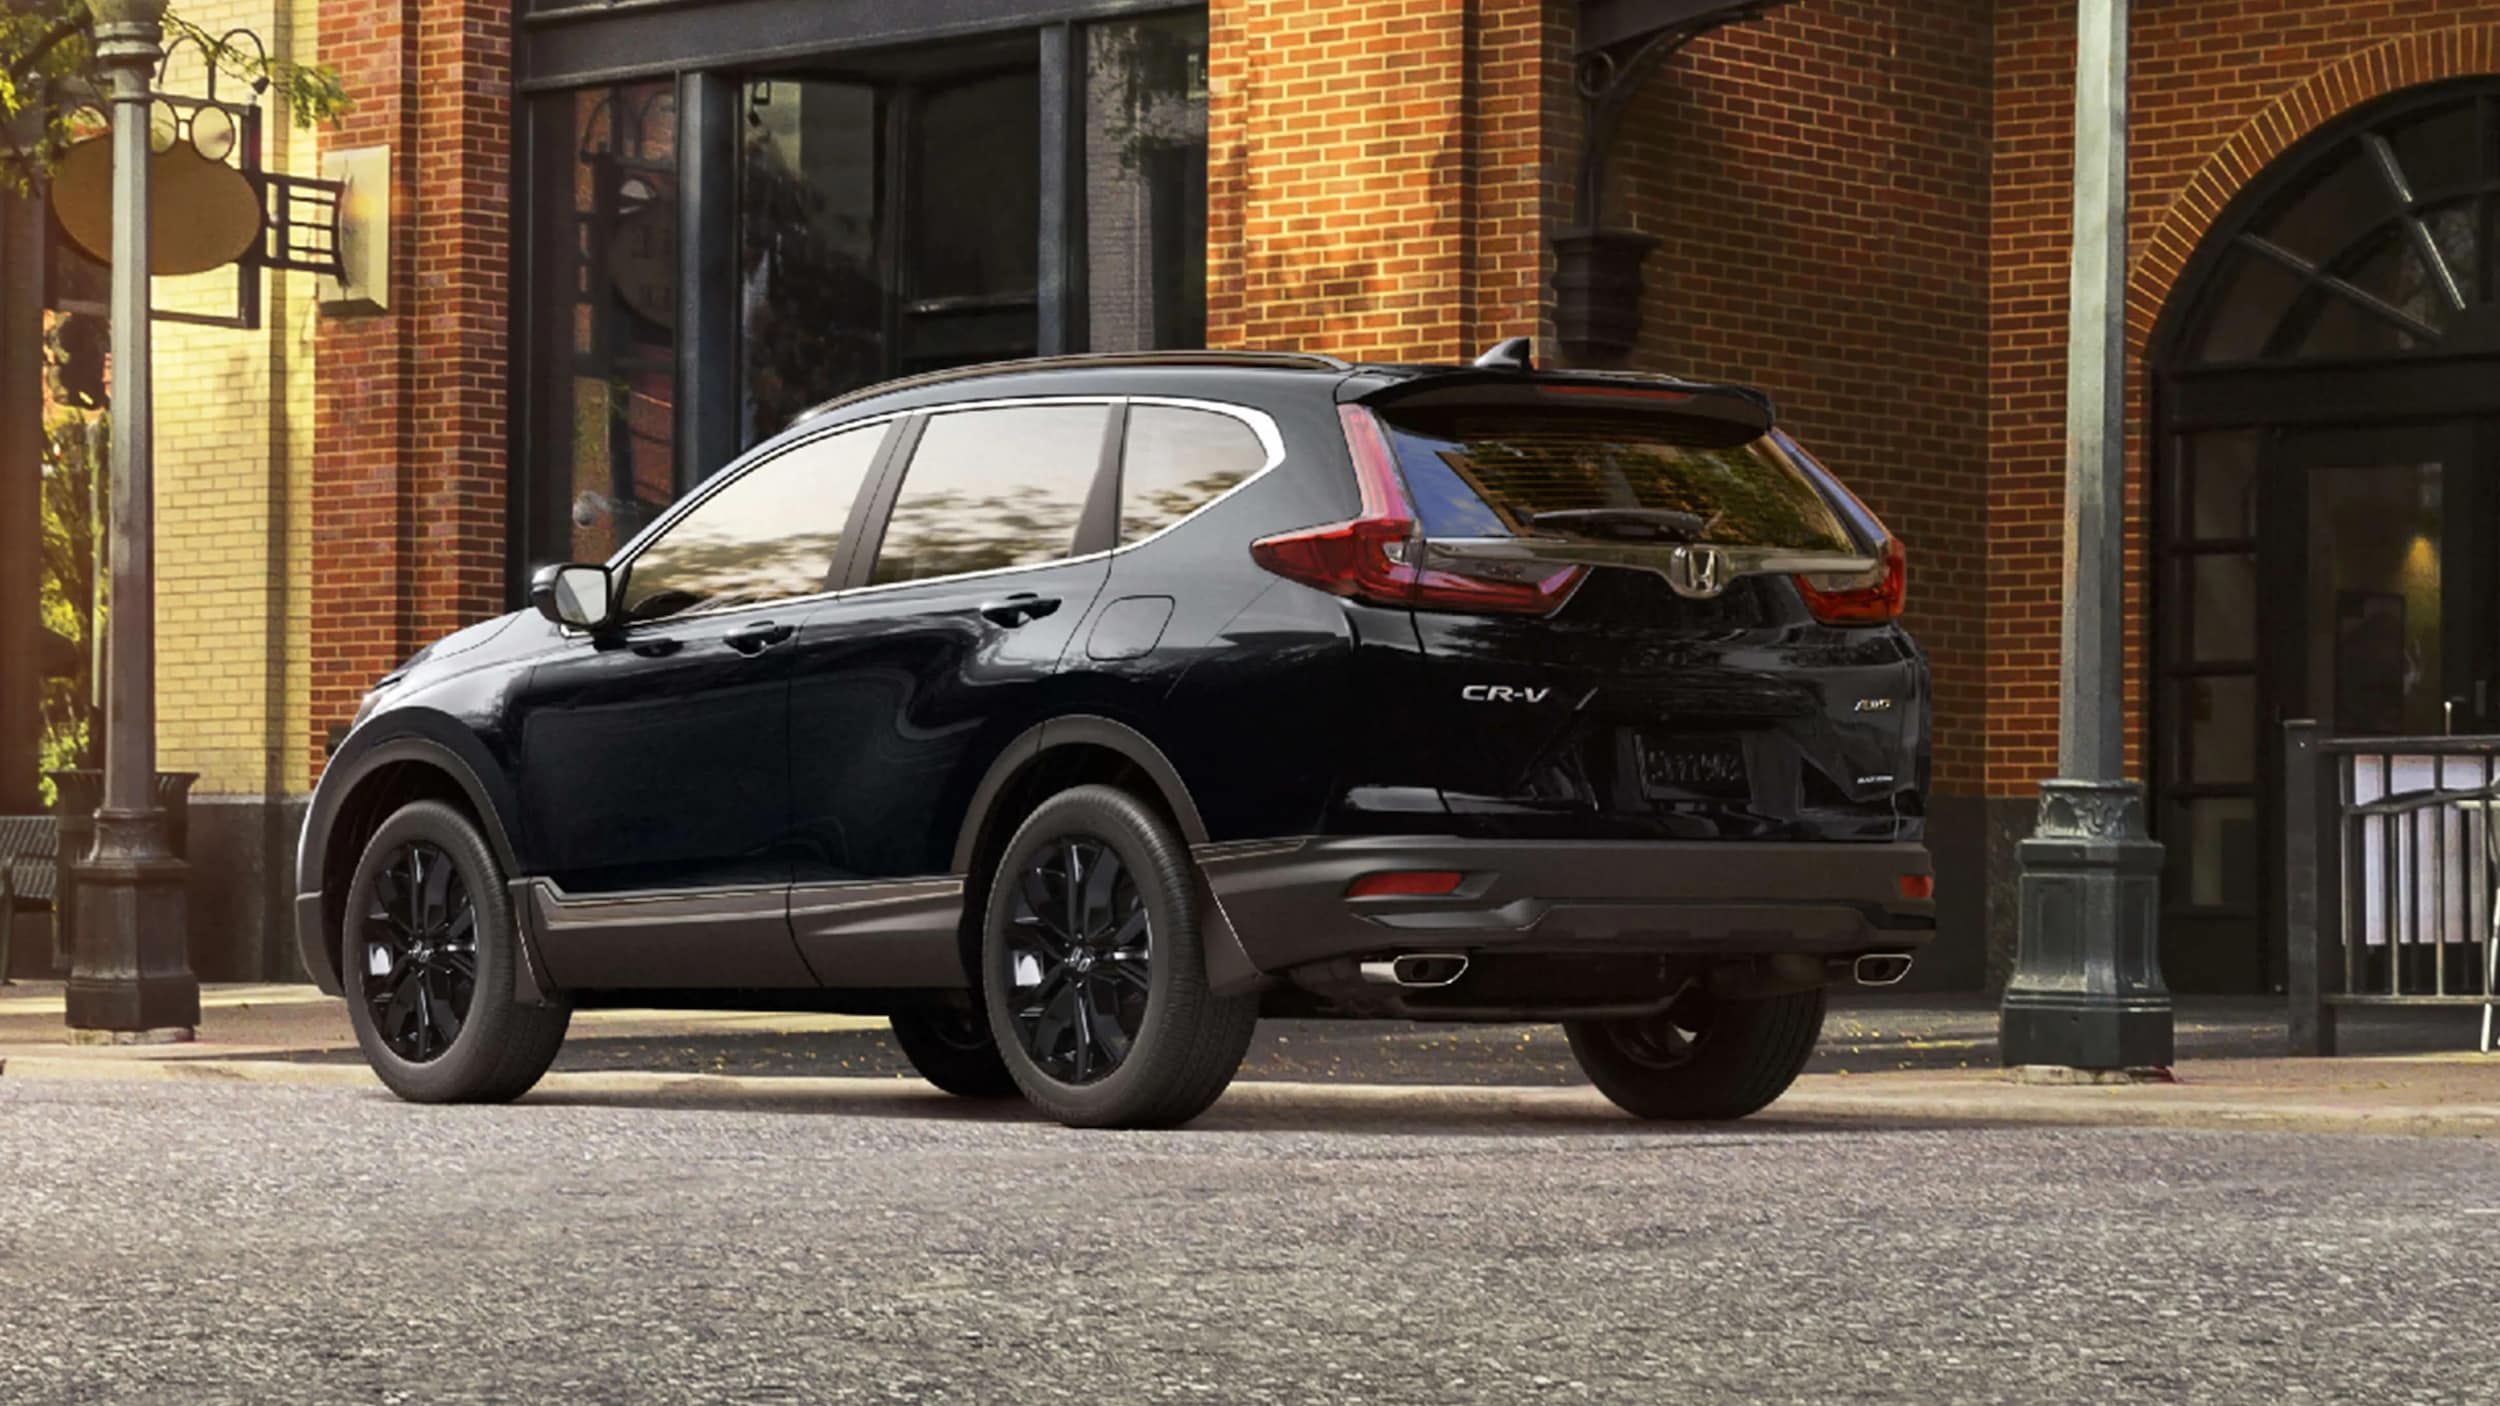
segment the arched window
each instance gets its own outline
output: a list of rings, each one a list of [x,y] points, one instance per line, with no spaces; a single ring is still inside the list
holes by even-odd
[[[2204,282],[2204,294],[2180,348],[2184,364],[2394,356],[2452,345],[2500,346],[2500,277],[2495,277],[2495,210],[2500,210],[2500,154],[2490,146],[2500,81],[2478,80],[2405,95],[2348,125],[2320,148],[2294,155],[2298,170],[2278,180],[2250,207]]]
[[[2277,160],[2234,201],[2189,266],[2153,349],[2151,756],[2156,832],[2168,848],[2163,935],[2165,973],[2179,990],[2268,990],[2281,984],[2280,722],[2305,716],[2344,737],[2500,730],[2500,569],[2500,391],[2500,78],[2478,78],[2409,89],[2340,118]]]

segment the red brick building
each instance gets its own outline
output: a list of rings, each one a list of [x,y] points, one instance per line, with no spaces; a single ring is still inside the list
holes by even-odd
[[[512,604],[537,563],[602,555],[651,512],[816,398],[894,373],[1003,355],[1159,346],[1306,347],[1351,356],[1449,360],[1528,331],[1548,356],[1752,381],[1910,544],[1912,625],[1934,656],[1936,752],[1931,817],[1945,921],[1932,979],[1972,987],[2001,977],[2010,956],[2012,854],[2055,753],[2075,8],[2057,0],[1801,0],[1720,8],[1685,0],[1225,0],[1143,9],[1133,0],[520,0],[323,0],[317,46],[358,102],[328,145],[393,151],[388,312],[321,320],[313,496],[310,751],[316,759],[374,677],[427,639]],[[2269,990],[2282,978],[2270,907],[2275,720],[2316,715],[2349,732],[2500,727],[2500,570],[2487,566],[2500,494],[2500,11],[2490,0],[2136,0],[2132,105],[2130,721],[2159,836],[2172,846],[2163,939],[2172,982],[2185,989]],[[1561,255],[1589,228],[1651,239],[1634,295],[1558,296]],[[1619,36],[1710,9],[1757,10],[1676,47],[1641,81]],[[1584,96],[1614,73],[1631,95],[1617,112]]]

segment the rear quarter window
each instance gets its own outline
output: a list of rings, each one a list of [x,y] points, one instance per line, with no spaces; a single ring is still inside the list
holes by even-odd
[[[1689,542],[1852,553],[1860,547],[1811,477],[1776,435],[1755,437],[1716,421],[1678,416],[1504,410],[1387,417],[1392,445],[1427,536],[1444,539],[1522,536],[1587,537],[1618,541]]]
[[[1133,403],[1129,408],[1122,466],[1120,539],[1123,544],[1135,542],[1171,526],[1257,474],[1266,464],[1268,453],[1258,434],[1243,419],[1211,409]]]

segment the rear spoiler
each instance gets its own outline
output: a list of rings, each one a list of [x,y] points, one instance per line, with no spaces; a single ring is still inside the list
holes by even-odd
[[[1542,406],[1590,411],[1669,414],[1725,422],[1732,438],[1753,439],[1769,433],[1776,426],[1776,408],[1768,396],[1754,388],[1735,384],[1690,382],[1660,375],[1598,372],[1529,372],[1468,368],[1436,368],[1377,382],[1359,372],[1340,385],[1339,400],[1377,408],[1423,409],[1447,406]]]

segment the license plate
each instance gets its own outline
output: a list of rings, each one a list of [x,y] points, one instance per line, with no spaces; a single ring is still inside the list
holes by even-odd
[[[1735,741],[1726,739],[1660,739],[1643,737],[1640,746],[1644,787],[1653,795],[1747,798],[1749,789],[1743,750]]]

